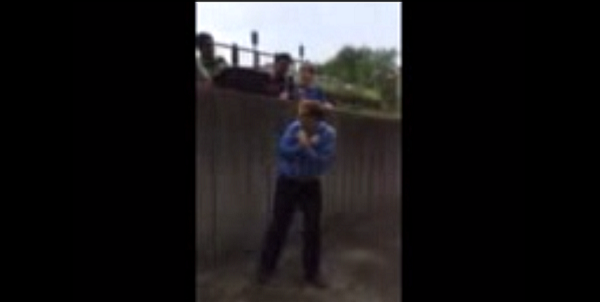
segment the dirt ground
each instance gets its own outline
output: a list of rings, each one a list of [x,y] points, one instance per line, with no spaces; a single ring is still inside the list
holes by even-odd
[[[256,269],[256,255],[241,259],[217,270],[200,272],[197,279],[197,302],[208,302],[366,302],[400,302],[401,291],[400,264],[401,250],[400,225],[399,212],[386,213],[371,218],[340,222],[335,229],[329,229],[323,236],[323,273],[330,285],[328,289],[316,289],[305,286],[302,280],[302,268],[300,254],[301,244],[296,240],[289,241],[283,254],[277,273],[272,282],[264,286],[257,285],[254,278]]]

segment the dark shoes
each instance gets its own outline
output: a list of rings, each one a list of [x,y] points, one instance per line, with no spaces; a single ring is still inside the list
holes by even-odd
[[[308,285],[312,286],[319,289],[324,289],[329,287],[329,284],[321,277],[323,276],[317,276],[315,277],[307,278],[305,279]]]
[[[259,285],[264,285],[268,283],[270,281],[273,274],[269,272],[263,271],[262,270],[258,272],[257,277],[257,281]]]
[[[320,289],[324,289],[329,287],[329,284],[319,275],[320,276],[310,277],[305,277],[305,281],[307,285]],[[264,271],[262,271],[262,270],[258,272],[257,277],[257,283],[260,285],[265,285],[269,283],[269,281],[271,281],[273,274],[272,272]]]

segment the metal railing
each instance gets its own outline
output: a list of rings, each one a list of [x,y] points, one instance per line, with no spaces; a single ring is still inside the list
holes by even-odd
[[[232,67],[238,67],[240,66],[239,62],[240,52],[244,53],[248,53],[252,55],[253,59],[252,67],[255,69],[260,69],[260,57],[268,57],[273,59],[277,53],[264,51],[257,48],[258,42],[258,34],[254,32],[252,34],[252,42],[253,46],[249,47],[241,46],[236,43],[229,44],[220,42],[214,42],[214,46],[230,50],[230,59]],[[294,58],[292,55],[292,63],[302,63],[304,60],[304,46],[299,44],[298,53],[298,58]]]
[[[223,48],[230,50],[230,61],[232,66],[236,67],[240,66],[239,60],[240,56],[240,52],[245,53],[250,53],[253,57],[253,62],[252,67],[256,69],[260,69],[260,57],[267,57],[274,60],[276,53],[269,52],[256,49],[248,47],[240,46],[236,43],[230,44],[215,42],[215,47]],[[292,63],[298,63],[303,61],[301,60],[292,58]]]
[[[226,49],[230,51],[230,65],[233,67],[240,67],[240,54],[248,54],[252,55],[252,62],[251,67],[257,71],[265,66],[261,66],[261,57],[266,57],[270,59],[270,63],[274,63],[274,58],[277,53],[275,52],[270,52],[258,49],[258,33],[254,31],[251,34],[251,39],[252,47],[241,46],[237,43],[233,43],[229,44],[221,42],[214,42],[215,48]],[[340,91],[345,90],[352,90],[354,86],[353,84],[344,82],[336,79],[325,74],[319,73],[317,76],[317,82],[324,86],[326,85]],[[304,53],[304,45],[300,44],[298,48],[298,55],[295,57],[288,52],[282,51],[278,53],[288,53],[292,58],[292,64],[291,68],[292,74],[297,74],[300,65],[305,62]],[[370,88],[375,88],[378,82],[374,82]],[[401,83],[397,83],[398,91],[400,91]]]

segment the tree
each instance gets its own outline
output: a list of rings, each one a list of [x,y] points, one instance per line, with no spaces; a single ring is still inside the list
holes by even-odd
[[[398,66],[396,60],[398,52],[396,49],[374,49],[365,46],[361,47],[345,46],[334,57],[323,64],[322,67],[323,74],[335,78],[349,84],[365,88],[374,89],[386,103],[386,107],[390,108],[387,104],[391,104],[397,100],[397,78],[393,75],[397,75]]]
[[[397,68],[396,57],[398,53],[396,49],[373,49],[364,46],[359,48],[351,46],[344,46],[336,55],[336,56],[323,64],[323,70],[325,74],[336,77],[346,82],[361,85],[371,85],[375,83],[376,77],[380,76],[389,71]]]

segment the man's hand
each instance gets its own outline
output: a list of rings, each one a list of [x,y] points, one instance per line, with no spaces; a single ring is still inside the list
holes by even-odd
[[[305,131],[301,130],[300,130],[298,134],[298,139],[300,144],[305,147],[309,147],[318,143],[320,139],[320,136],[318,135],[313,135],[312,137],[308,137],[308,136]]]
[[[298,138],[300,145],[304,147],[308,147],[311,145],[311,141],[308,136],[304,130],[300,130],[298,133]]]
[[[289,100],[289,98],[288,93],[284,91],[285,92],[283,92],[279,95],[279,99],[282,100],[287,100],[285,101]]]
[[[310,138],[310,143],[313,145],[319,144],[318,143],[320,139],[319,135],[315,135]]]

